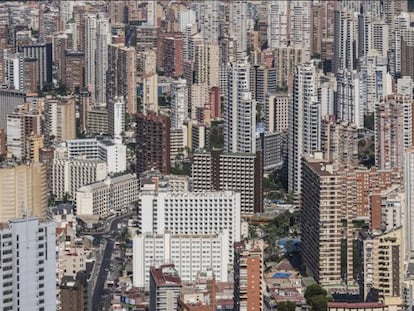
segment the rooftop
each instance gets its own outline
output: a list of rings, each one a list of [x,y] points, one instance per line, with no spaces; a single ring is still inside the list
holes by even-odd
[[[152,267],[151,266],[150,273],[155,282],[157,286],[170,286],[174,287],[179,286],[181,287],[181,280],[173,264],[168,264],[170,265],[163,265],[158,268]]]

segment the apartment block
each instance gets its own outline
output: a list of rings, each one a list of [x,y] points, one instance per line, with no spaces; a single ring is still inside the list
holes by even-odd
[[[173,264],[168,265],[162,265],[159,267],[151,267],[150,272],[150,284],[149,299],[150,303],[149,310],[152,311],[162,311],[177,310],[177,302],[180,291],[182,286],[182,282]]]
[[[66,148],[68,158],[72,159],[79,158],[84,158],[92,160],[101,160],[106,162],[108,174],[120,173],[126,171],[126,146],[122,143],[122,139],[118,138],[112,139],[98,139],[77,139],[67,140],[64,144]]]
[[[84,84],[84,76],[85,72],[84,65],[85,65],[84,60],[84,52],[80,51],[71,51],[67,50],[65,53],[65,64],[64,73],[62,77],[63,82],[69,90],[74,91],[77,89],[82,89]]]
[[[14,219],[0,225],[0,235],[2,242],[0,246],[0,250],[2,255],[2,269],[0,273],[0,280],[2,291],[0,297],[2,308],[6,310],[15,310],[17,305],[23,310],[33,310],[34,306],[39,310],[56,310],[56,284],[55,280],[56,272],[56,260],[55,227],[55,223],[41,223],[37,218],[25,217],[24,218]]]
[[[53,98],[49,97],[45,99],[45,104],[44,117],[45,115],[44,131],[48,142],[55,141],[61,142],[65,140],[72,139],[76,138],[76,112],[75,101],[74,97],[65,97]]]
[[[183,39],[181,33],[168,35],[163,38],[164,44],[164,72],[166,76],[171,77],[177,78],[183,75]]]
[[[321,121],[321,150],[323,151],[325,159],[329,161],[344,165],[353,166],[358,164],[358,130],[354,124],[343,121],[335,120],[335,118],[327,117]]]
[[[290,97],[286,94],[281,93],[276,95],[267,94],[264,102],[265,124],[266,131],[272,132],[276,132],[287,131],[289,122],[289,114],[288,116],[289,109]]]
[[[57,200],[62,200],[66,197],[70,199],[76,199],[76,193],[78,189],[85,185],[91,184],[97,181],[106,179],[107,173],[107,163],[101,160],[78,159],[58,158],[54,158],[52,162],[51,190]]]
[[[404,272],[403,241],[403,231],[401,227],[377,236],[366,236],[363,242],[363,277],[361,281],[363,290],[363,297],[368,300],[372,297],[379,297],[379,301],[389,306],[402,307],[402,298],[403,294],[402,287],[402,283]]]
[[[105,217],[111,214],[121,212],[126,212],[134,202],[138,201],[139,185],[139,181],[134,174],[126,174],[115,177],[108,177],[103,181],[101,181],[84,186],[78,189],[76,193],[76,199],[77,213],[80,215],[98,215],[102,217]]]
[[[324,285],[332,285],[344,282],[341,267],[346,264],[346,271],[348,285],[355,285],[358,274],[353,265],[354,255],[354,248],[353,241],[363,223],[369,223],[371,213],[370,198],[371,194],[379,193],[395,185],[401,185],[402,180],[400,171],[396,168],[392,170],[378,170],[374,168],[370,170],[339,167],[334,163],[322,160],[322,154],[318,153],[311,157],[306,157],[303,163],[304,167],[304,177],[302,182],[303,190],[302,197],[304,198],[301,203],[303,212],[302,232],[304,251],[304,260],[308,273],[314,277],[318,282]],[[346,250],[346,258],[341,256],[342,250]]]
[[[45,220],[48,204],[48,188],[46,167],[39,163],[31,163],[18,165],[10,163],[6,164],[3,163],[0,167],[0,222],[6,222],[10,219],[19,218],[25,215],[34,216]]]
[[[389,169],[396,167],[403,168],[404,157],[403,159],[404,150],[412,145],[412,135],[413,127],[412,114],[413,100],[407,97],[395,95],[390,95],[385,97],[376,105],[375,114],[375,162],[377,167],[381,169]]]
[[[149,272],[151,266],[157,266],[169,263],[174,263],[176,269],[182,281],[187,282],[194,282],[200,271],[212,270],[218,281],[227,282],[228,264],[229,266],[228,232],[223,230],[220,234],[171,234],[167,233],[161,234],[145,234],[135,236],[133,240],[133,282],[136,287],[144,288],[149,288]]]
[[[264,306],[264,302],[263,300],[266,289],[263,282],[264,276],[264,242],[261,240],[254,240],[245,242],[235,243],[234,248],[234,311],[249,310],[263,310]]]
[[[244,214],[251,214],[263,211],[263,191],[262,186],[263,170],[262,156],[260,150],[255,154],[241,154],[225,153],[221,150],[214,150],[209,153],[205,152],[199,153],[195,153],[193,157],[193,165],[192,170],[194,191],[198,192],[209,190],[231,190],[240,192],[241,198],[241,212]]]
[[[221,231],[226,230],[229,232],[227,244],[229,251],[230,261],[232,262],[232,253],[233,243],[240,241],[240,228],[241,224],[240,207],[240,194],[232,191],[208,192],[192,193],[194,192],[178,192],[160,191],[156,192],[150,190],[141,192],[138,210],[138,226],[140,229],[140,233],[152,233],[163,234],[168,232],[172,234],[216,234]]]
[[[159,116],[153,113],[145,115],[142,113],[137,113],[137,137],[136,141],[137,145],[136,150],[136,160],[137,158],[136,171],[137,175],[138,175],[147,170],[152,169],[158,169],[164,174],[169,174],[170,170],[170,118],[167,116]]]
[[[107,102],[116,100],[114,98],[123,98],[126,103],[126,112],[132,114],[136,113],[137,104],[136,101],[136,52],[134,47],[127,47],[123,44],[108,44],[108,67],[106,83],[107,83]]]

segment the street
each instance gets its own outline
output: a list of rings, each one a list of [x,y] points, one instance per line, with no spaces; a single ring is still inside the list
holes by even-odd
[[[102,310],[104,301],[103,296],[105,295],[104,290],[105,283],[111,262],[111,255],[114,249],[114,243],[116,239],[118,230],[117,228],[118,224],[122,222],[126,218],[131,216],[133,214],[129,213],[118,217],[111,220],[109,232],[102,233],[93,235],[96,236],[100,236],[102,239],[106,239],[106,245],[103,254],[101,263],[95,262],[99,270],[96,277],[95,286],[92,290],[92,296],[89,302],[89,310],[98,311]],[[109,235],[109,237],[105,238],[104,235]],[[91,280],[90,284],[93,284],[93,280]]]

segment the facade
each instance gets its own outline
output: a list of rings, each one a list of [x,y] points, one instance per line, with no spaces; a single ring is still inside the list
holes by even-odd
[[[149,74],[144,74],[142,78],[143,91],[142,102],[142,111],[145,113],[158,113],[158,75],[155,73],[147,73]]]
[[[122,139],[116,138],[112,140],[102,139],[104,140],[92,139],[77,139],[67,140],[65,143],[68,158],[73,159],[85,157],[86,159],[95,160],[101,160],[106,162],[108,174],[120,173],[126,171],[126,146],[122,144]]]
[[[173,34],[164,38],[164,72],[166,76],[171,77],[177,78],[183,75],[183,39],[181,34]]]
[[[84,76],[85,72],[84,63],[84,52],[80,51],[65,51],[65,65],[63,78],[63,82],[69,90],[74,91],[78,88],[82,89],[84,85]]]
[[[264,105],[265,115],[265,121],[266,131],[273,132],[279,132],[288,130],[289,120],[289,107],[290,99],[287,94],[279,94],[277,95],[267,95]]]
[[[120,213],[128,211],[131,204],[138,201],[139,181],[134,174],[126,174],[115,177],[109,177],[104,180],[84,186],[78,189],[76,193],[76,197],[77,213],[80,215],[98,215],[102,217],[105,217],[113,213]]]
[[[346,264],[347,285],[355,285],[355,281],[358,277],[358,271],[355,271],[352,263],[354,259],[352,240],[360,230],[359,223],[369,223],[371,215],[370,195],[381,192],[395,185],[401,185],[402,180],[400,171],[396,168],[389,170],[341,168],[334,163],[322,160],[322,154],[316,153],[313,158],[307,157],[304,161],[304,173],[302,182],[303,190],[303,199],[301,203],[303,212],[303,221],[301,226],[304,260],[308,272],[322,285],[332,285],[344,282],[341,266]],[[342,243],[346,243],[346,258],[341,255]]]
[[[125,117],[126,107],[124,99],[120,97],[120,98],[115,97],[107,102],[108,118],[108,134],[114,137],[121,137],[121,135],[125,130]]]
[[[26,99],[26,93],[24,92],[9,90],[0,90],[0,128],[2,128],[6,129],[7,125],[7,115],[13,113],[17,107],[25,103]]]
[[[289,152],[288,165],[288,187],[289,191],[297,194],[301,192],[302,164],[301,160],[304,155],[320,150],[321,136],[320,138],[321,119],[327,114],[329,114],[329,107],[332,103],[332,99],[329,95],[330,92],[321,92],[322,86],[321,78],[323,74],[318,61],[314,60],[297,66],[294,84],[294,89],[292,101],[289,112],[289,137],[288,148]]]
[[[249,76],[250,70],[250,65],[246,60],[235,63],[230,63],[227,68],[228,77],[227,78],[227,87],[225,91],[224,114],[224,151],[230,153],[255,153],[256,104],[252,96],[250,89],[250,80]]]
[[[264,294],[266,290],[264,283],[264,242],[261,240],[257,240],[253,241],[235,243],[234,250],[234,310],[238,311],[245,310],[263,310],[264,306]]]
[[[195,153],[193,157],[192,178],[193,176],[193,187],[195,192],[199,192],[209,190],[231,190],[240,192],[241,198],[241,212],[244,214],[251,214],[263,211],[263,191],[262,187],[263,171],[262,155],[260,151],[255,154],[239,154],[225,153],[221,150],[213,150],[213,152]]]
[[[413,130],[412,112],[413,102],[410,98],[396,95],[385,96],[376,106],[375,113],[375,162],[378,168],[383,169],[390,169],[393,167],[403,168],[403,160],[404,150],[412,145],[412,128]]]
[[[36,68],[37,76],[37,80],[39,84],[40,89],[42,89],[46,83],[52,83],[52,43],[39,43],[41,44],[21,46],[18,48],[19,52],[23,54],[24,58],[33,58],[37,59],[37,64]]]
[[[1,291],[0,298],[2,302],[2,308],[9,310],[15,310],[17,305],[23,310],[33,310],[34,306],[37,310],[56,310],[56,284],[55,280],[56,270],[55,223],[42,223],[36,218],[29,218],[12,219],[7,223],[2,223],[0,227],[0,234],[2,242],[0,248],[2,255],[2,269],[0,273]]]
[[[188,114],[189,108],[188,93],[188,89],[186,84],[186,80],[182,79],[175,81],[171,84],[171,117],[170,115],[171,123],[171,128],[174,129],[181,128],[189,116]]]
[[[85,272],[80,272],[74,277],[65,277],[62,281],[59,288],[60,290],[60,301],[61,311],[80,311],[87,310],[87,301],[88,303],[87,290],[88,286],[87,282],[87,278]]]
[[[113,101],[117,98],[124,98],[126,105],[125,112],[132,114],[136,113],[137,104],[136,101],[136,55],[135,48],[131,47],[127,47],[123,44],[109,44],[108,49],[108,70],[106,74],[107,76],[107,102]]]
[[[137,115],[137,136],[136,160],[137,158],[136,172],[138,175],[145,171],[153,168],[159,170],[164,174],[169,174],[170,170],[170,118],[167,116],[159,116],[153,113],[146,115],[139,113]]]
[[[232,263],[232,253],[233,243],[240,241],[240,228],[241,224],[240,213],[240,194],[231,191],[209,192],[197,193],[187,192],[141,191],[138,212],[138,220],[140,233],[147,233],[162,234],[169,232],[172,234],[216,234],[221,231],[226,230],[229,232],[227,244],[229,251],[230,260]]]
[[[75,99],[72,97],[60,97],[58,98],[46,98],[45,103],[45,110],[44,114],[45,116],[44,131],[46,135],[46,139],[49,141],[55,140],[59,142],[70,139],[76,138],[76,114]]]
[[[51,190],[57,200],[63,200],[65,197],[75,199],[76,197],[76,193],[82,186],[94,183],[94,182],[105,179],[107,175],[107,167],[106,162],[99,160],[80,159],[58,158],[54,158],[52,162]]]
[[[48,204],[48,187],[46,173],[46,167],[39,163],[29,163],[31,164],[12,165],[14,164],[0,166],[0,222],[6,222],[10,219],[23,217],[23,215],[34,216],[45,220]]]
[[[180,292],[182,285],[181,279],[178,274],[173,265],[163,265],[157,268],[155,267],[151,267],[150,272],[150,289],[149,293],[150,297],[150,302],[149,311],[162,311],[177,310],[177,302]]]
[[[403,231],[401,227],[380,235],[379,236],[369,237],[363,240],[363,298],[368,300],[370,296],[379,294],[380,300],[386,305],[390,305],[401,306],[403,293],[402,288],[402,283],[404,272],[403,241]],[[388,273],[382,273],[382,269],[387,269]],[[387,268],[392,266],[392,269]]]
[[[406,200],[404,208],[404,221],[403,225],[404,231],[404,235],[405,258],[410,258],[414,253],[414,237],[411,233],[413,229],[414,223],[414,211],[412,208],[414,201],[414,147],[410,147],[405,151],[404,156],[404,177],[405,175],[404,184],[404,190],[406,194]]]
[[[331,162],[334,162],[339,164],[353,166],[358,164],[358,130],[354,124],[337,120],[328,117],[323,119],[321,125],[321,149],[324,154],[325,159]]]
[[[283,162],[282,151],[282,132],[266,132],[264,133],[258,133],[256,136],[256,150],[261,150],[262,159],[263,167],[264,172],[272,172],[274,169],[282,167]]]
[[[149,275],[150,267],[161,265],[168,263],[173,263],[183,282],[194,282],[201,271],[211,270],[218,281],[227,282],[227,272],[229,263],[228,232],[224,231],[218,234],[211,234],[207,235],[203,234],[150,234],[138,235],[133,238],[133,284],[137,287],[144,288],[149,288]]]

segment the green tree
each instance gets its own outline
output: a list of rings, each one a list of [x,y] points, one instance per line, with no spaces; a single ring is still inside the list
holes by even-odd
[[[328,298],[327,295],[327,291],[324,289],[318,284],[313,284],[309,286],[308,286],[305,291],[305,295],[304,295],[307,303],[311,308],[311,310],[318,311],[326,311],[327,309]]]
[[[287,302],[282,302],[277,304],[277,311],[295,311],[296,307],[296,305],[295,303],[290,301],[285,301]]]

